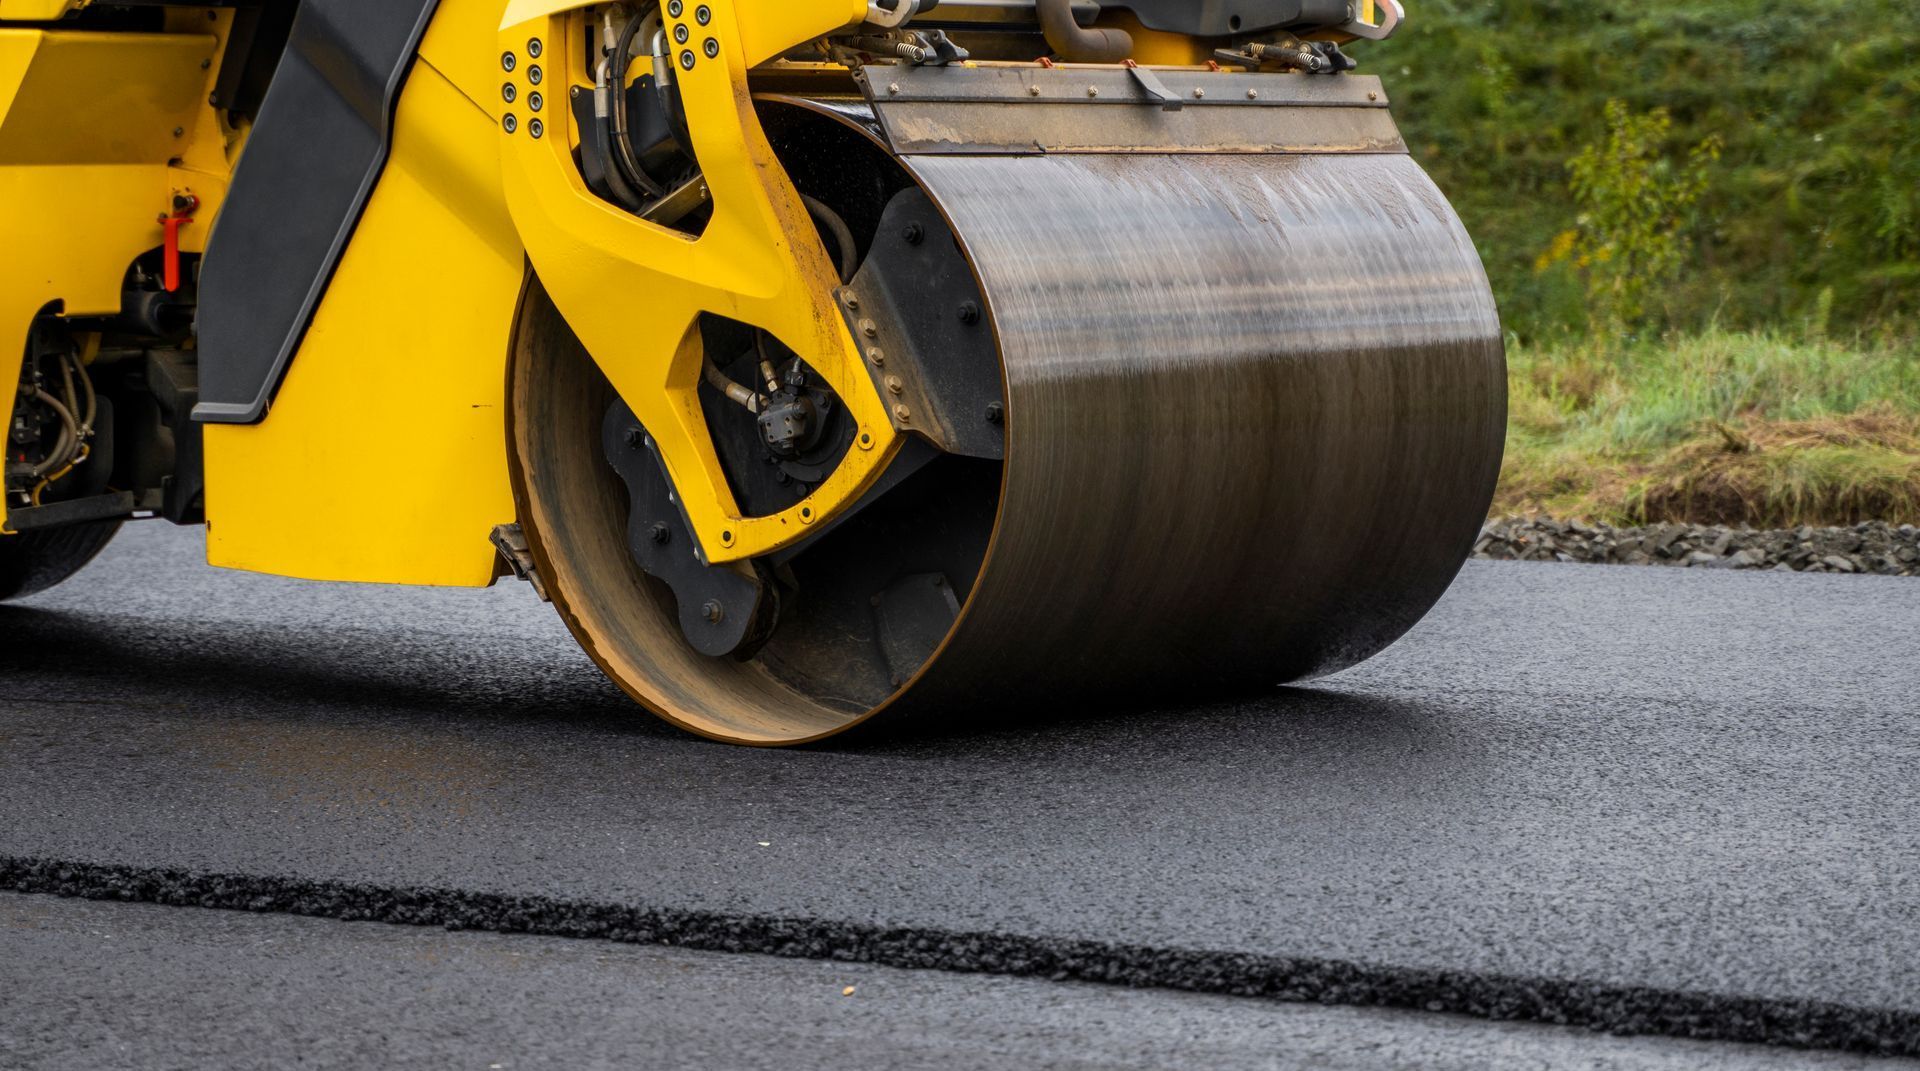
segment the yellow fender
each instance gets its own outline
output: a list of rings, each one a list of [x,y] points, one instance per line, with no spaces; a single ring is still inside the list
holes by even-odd
[[[514,518],[506,454],[505,379],[513,310],[525,273],[525,256],[505,208],[495,134],[498,82],[483,73],[498,69],[495,45],[501,0],[442,0],[397,103],[390,156],[266,417],[258,425],[205,425],[209,561],[214,565],[309,579],[451,586],[487,586],[495,581],[501,563],[488,535]]]

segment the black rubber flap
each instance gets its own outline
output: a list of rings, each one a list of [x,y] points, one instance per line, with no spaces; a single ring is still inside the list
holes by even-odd
[[[193,414],[201,422],[252,423],[261,419],[306,329],[388,156],[394,104],[419,40],[434,11],[436,0],[306,0],[301,6],[288,43],[212,234],[201,277],[198,327],[202,397]]]

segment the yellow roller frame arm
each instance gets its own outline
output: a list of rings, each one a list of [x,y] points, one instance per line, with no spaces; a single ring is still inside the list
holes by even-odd
[[[0,20],[43,21],[53,21],[87,6],[90,0],[0,0]]]
[[[872,486],[901,443],[832,297],[840,280],[797,191],[774,155],[751,105],[748,69],[804,42],[861,23],[868,10],[863,0],[663,0],[664,25],[671,41],[685,28],[686,42],[674,45],[675,72],[713,207],[711,222],[698,238],[642,220],[599,199],[588,190],[571,156],[577,137],[564,95],[583,69],[594,29],[577,0],[514,0],[506,9],[499,47],[516,58],[502,76],[528,102],[534,66],[556,103],[541,111],[542,136],[534,138],[530,111],[500,129],[508,206],[539,278],[588,352],[650,433],[708,563],[764,556],[802,538],[814,524],[835,516]],[[697,394],[704,360],[697,318],[709,312],[765,329],[799,356],[836,391],[857,423],[856,446],[813,493],[782,514],[743,517],[715,453]]]

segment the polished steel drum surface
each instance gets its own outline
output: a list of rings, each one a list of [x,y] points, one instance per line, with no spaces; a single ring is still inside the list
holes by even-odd
[[[684,727],[733,741],[788,744],[835,734],[890,707],[920,723],[961,726],[991,710],[997,718],[1075,715],[1098,701],[1198,700],[1253,691],[1350,666],[1389,645],[1433,606],[1469,554],[1498,476],[1505,416],[1505,367],[1498,317],[1478,257],[1461,223],[1426,175],[1403,153],[1310,155],[1148,154],[905,157],[905,164],[949,218],[985,290],[1004,365],[1008,440],[996,520],[977,579],[946,641],[913,680],[867,693],[799,678],[782,665],[778,639],[752,661],[702,658],[682,643],[662,587],[636,571],[624,548],[622,493],[599,456],[594,431],[611,395],[535,284],[522,311],[515,366],[515,457],[522,516],[562,613],[595,660],[632,695]]]
[[[1443,593],[1469,552],[1490,501],[1501,457],[1505,416],[1505,362],[1497,313],[1475,247],[1443,196],[1406,155],[1066,155],[914,158],[911,167],[952,219],[979,271],[1000,332],[1009,399],[1009,446],[999,527],[967,613],[922,687],[971,698],[1155,692],[1195,698],[1336,671],[1376,653],[1414,624]]]

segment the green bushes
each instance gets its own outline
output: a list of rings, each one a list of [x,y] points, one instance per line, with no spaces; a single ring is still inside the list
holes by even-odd
[[[1594,330],[1617,335],[1620,320],[1639,320],[1646,331],[1829,323],[1836,334],[1920,319],[1920,6],[1901,0],[1676,0],[1656,5],[1613,0],[1418,0],[1396,39],[1357,52],[1365,69],[1384,77],[1410,147],[1455,203],[1485,258],[1509,328],[1526,340],[1552,340]],[[1615,222],[1661,246],[1667,223],[1679,223],[1670,246],[1595,273],[1592,255],[1623,231],[1581,227],[1581,216],[1635,211]],[[1651,210],[1620,194],[1641,178],[1654,181],[1657,204]],[[1564,237],[1571,231],[1589,243],[1586,271]],[[1685,196],[1696,167],[1705,184],[1696,201]],[[1628,170],[1607,176],[1608,159],[1625,159]],[[1695,151],[1718,141],[1718,160]],[[1610,125],[1608,102],[1621,101]]]
[[[1709,186],[1711,165],[1719,159],[1721,140],[1713,134],[1691,149],[1686,167],[1676,167],[1664,154],[1672,120],[1664,108],[1640,116],[1616,99],[1606,105],[1607,134],[1603,141],[1587,146],[1568,163],[1571,192],[1580,211],[1574,229],[1564,233],[1536,263],[1536,271],[1547,270],[1566,256],[1586,278],[1588,314],[1594,325],[1616,335],[1636,328],[1647,314],[1649,297],[1672,282],[1690,259],[1694,209]]]

